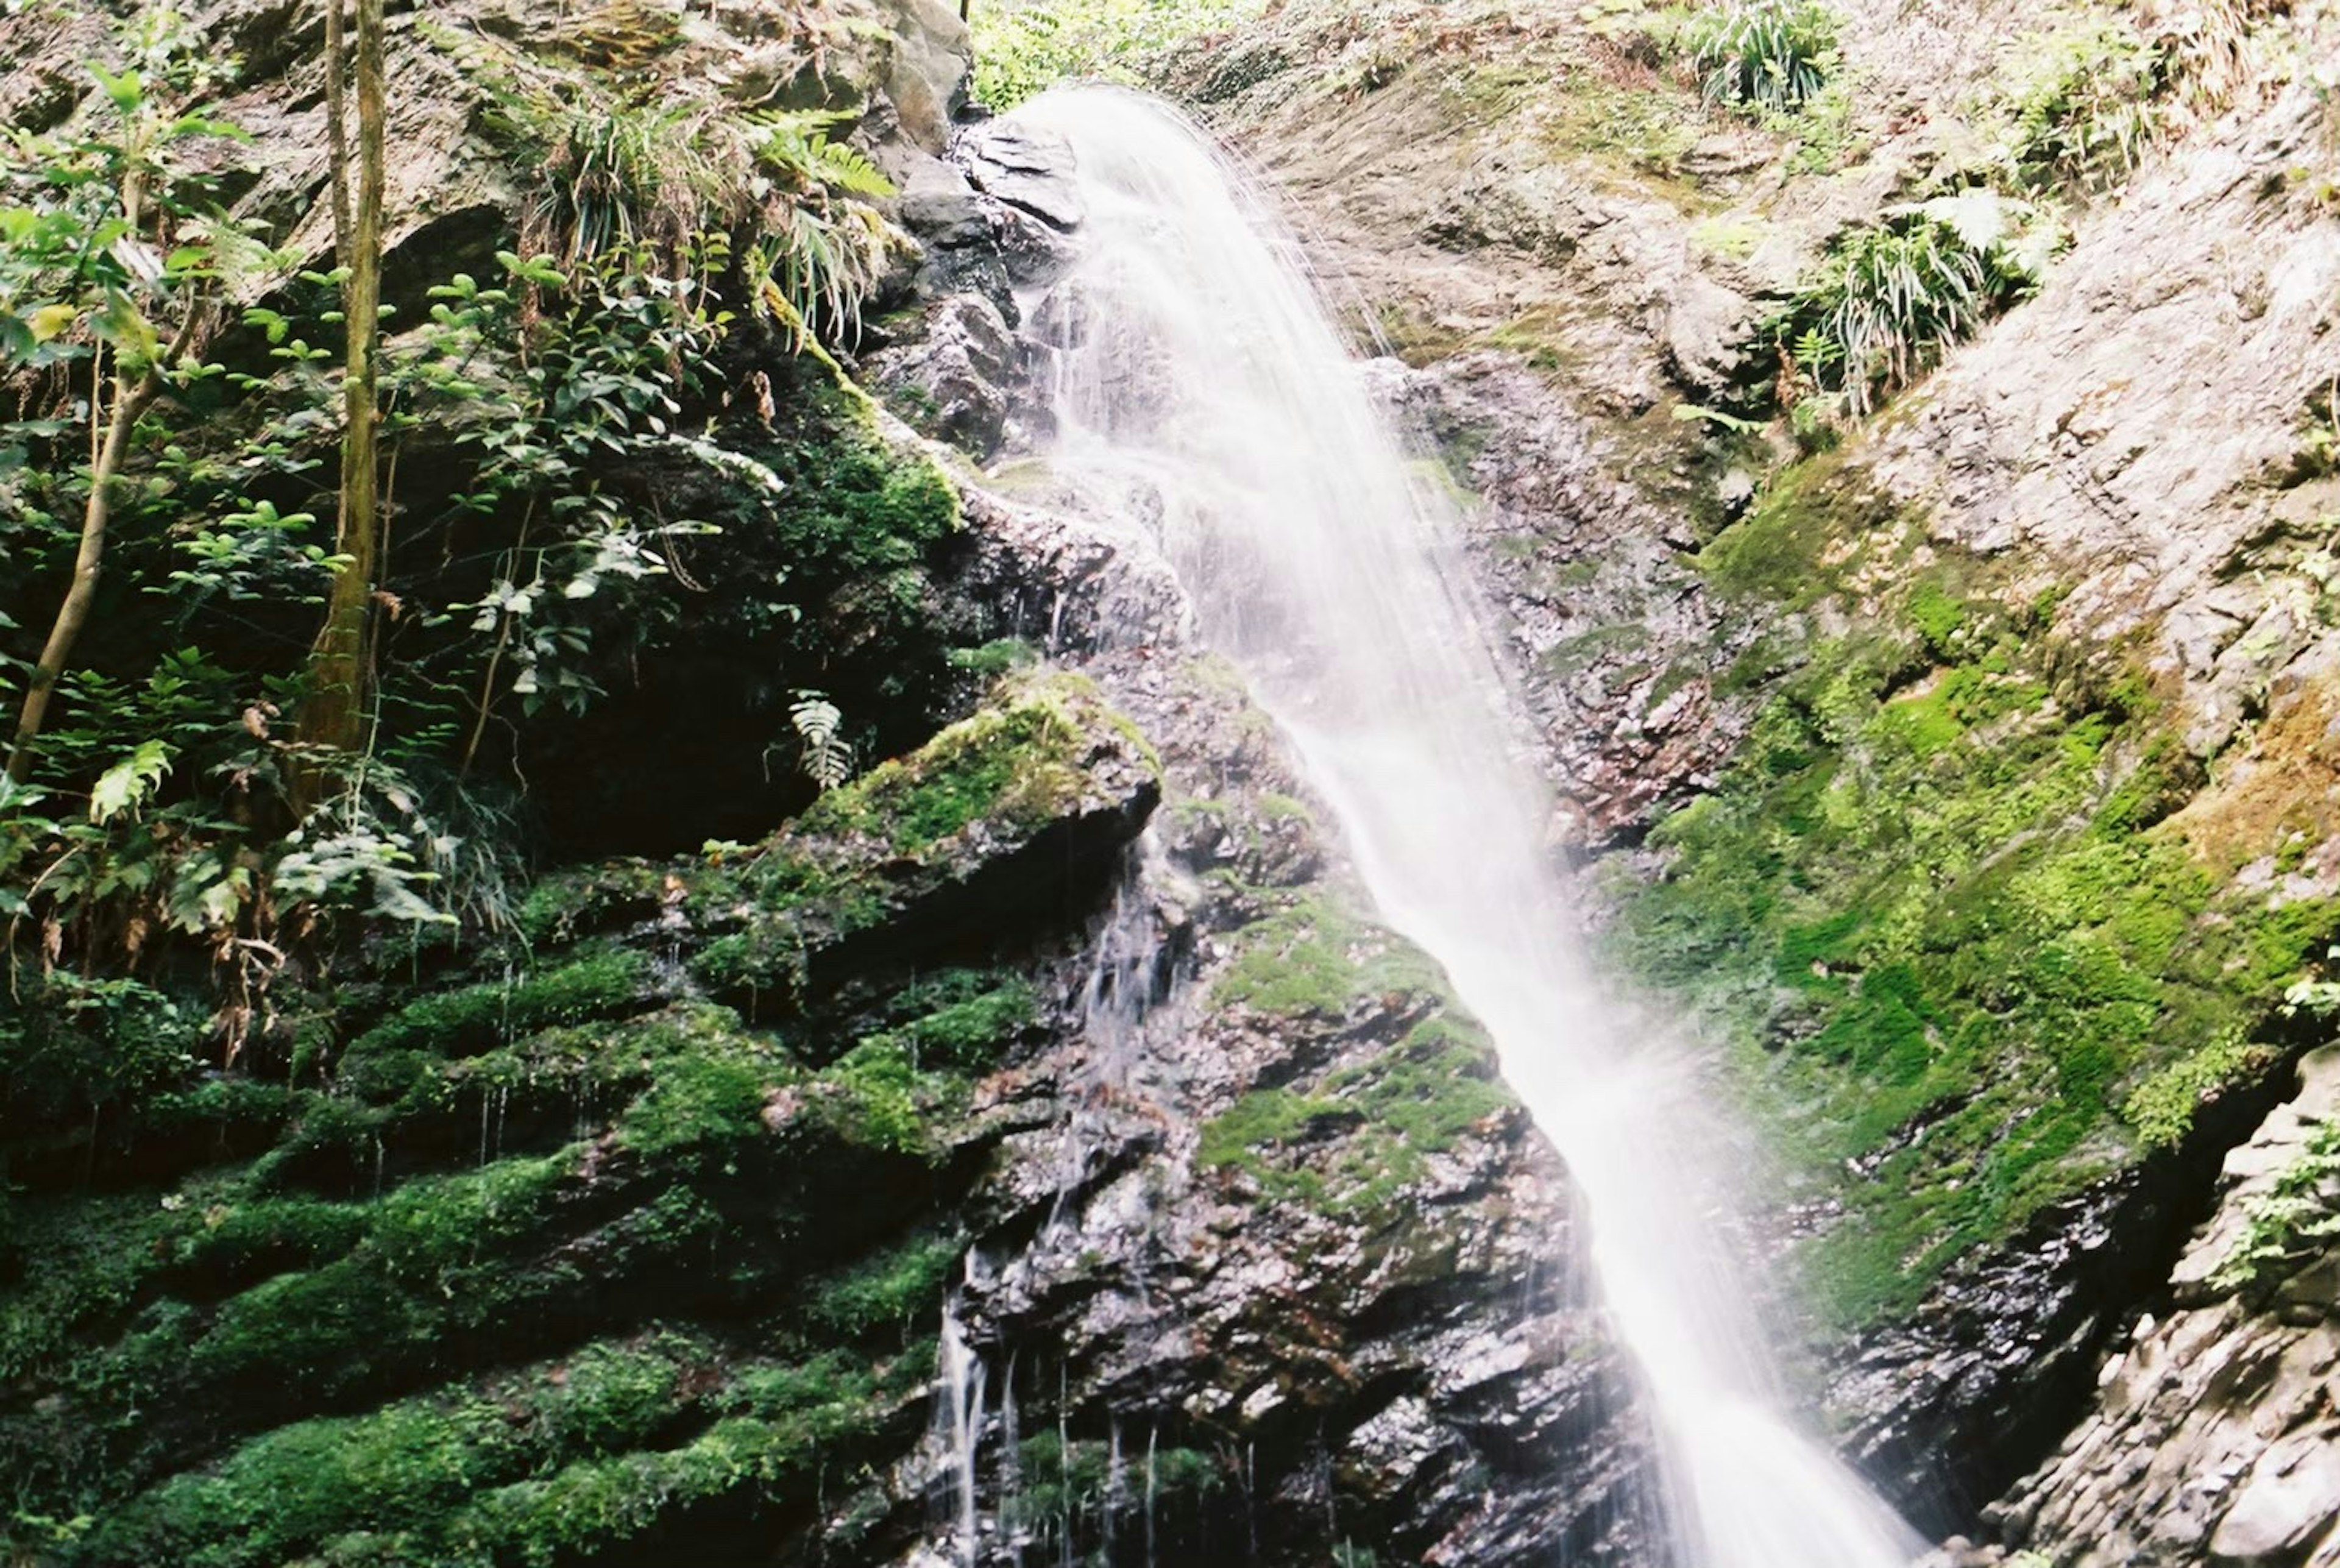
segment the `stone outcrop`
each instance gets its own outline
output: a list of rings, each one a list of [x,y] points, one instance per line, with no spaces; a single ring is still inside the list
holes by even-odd
[[[1844,15],[1849,120],[1760,128],[1698,106],[1685,73],[1629,20],[1597,36],[1566,6],[1349,19],[1294,0],[1233,45],[1197,46],[1165,65],[1163,77],[1274,176],[1371,332],[1405,360],[1383,382],[1479,503],[1481,574],[1569,806],[1554,839],[1590,851],[1628,923],[1648,891],[1700,871],[1695,847],[1634,848],[1650,826],[1720,780],[1726,799],[1764,788],[1745,744],[1759,710],[1815,650],[1909,637],[1906,595],[1919,580],[2040,610],[2019,639],[2069,721],[2117,680],[2159,706],[2150,769],[2140,748],[2107,756],[2094,789],[2151,781],[2146,808],[2254,920],[2305,921],[2335,888],[2325,586],[2331,330],[2340,293],[2328,184],[2329,113],[2297,63],[2329,56],[2334,20],[2325,7],[2251,7],[2222,101],[2173,105],[2134,179],[2073,203],[2074,242],[2043,284],[1879,417],[1820,451],[1730,422],[1760,411],[1775,368],[1750,339],[1833,237],[1923,192],[1938,170],[1974,166],[1986,104],[2024,57],[2017,35],[2080,26],[2077,11],[1988,4]],[[1812,1333],[1811,1373],[1849,1449],[1922,1522],[1951,1529],[2043,1455],[2081,1412],[2097,1365],[2208,1209],[2211,1173],[2280,1087],[2247,1073],[2203,1100],[2185,1137],[2147,1155],[2118,1119],[2101,1128],[2116,1169],[2082,1169],[2010,1231],[1969,1241],[1930,1287],[1870,1321]],[[1859,1233],[1847,1205],[1899,1203],[1892,1155],[1924,1144],[1961,1090],[1781,1204],[1783,1262]],[[1759,1083],[1819,1027],[1797,1017],[1800,974],[1760,961],[1718,1027],[1750,1044]],[[2012,868],[2036,862],[2058,822],[2041,819],[1955,850]],[[1850,721],[1818,678],[1771,715],[1811,710],[1821,745],[1843,744]],[[1921,700],[1959,654],[1925,648],[1879,687]],[[2201,13],[2140,12],[2140,26],[2188,37]],[[2282,1026],[2258,1024],[2274,1063],[2295,1047]],[[1795,1078],[1787,1136],[1811,1114]],[[1847,744],[1839,781],[1874,766]],[[2254,993],[2255,1020],[2280,996],[2281,980]],[[1710,961],[1740,965],[1743,929]]]
[[[1982,1514],[2004,1547],[1953,1546],[1940,1559],[1954,1568],[2040,1561],[2057,1568],[2301,1568],[2340,1561],[2340,1411],[2333,1379],[2340,1362],[2340,1251],[2310,1229],[2340,1206],[2340,1184],[2328,1175],[2334,1127],[2340,1125],[2340,1048],[2325,1047],[2300,1063],[2298,1090],[2226,1158],[2216,1215],[2194,1236],[2168,1281],[2165,1305],[2139,1318],[2097,1377],[2093,1408],[2050,1460]],[[2270,1243],[2270,1215],[2291,1213],[2284,1232]],[[2272,1254],[2251,1264],[2238,1261],[2256,1243]]]

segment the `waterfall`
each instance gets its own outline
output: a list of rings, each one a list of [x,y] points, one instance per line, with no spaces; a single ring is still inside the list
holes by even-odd
[[[1551,805],[1507,714],[1504,686],[1469,586],[1450,502],[1415,477],[1318,298],[1295,239],[1203,135],[1170,109],[1123,90],[1084,86],[1046,94],[1016,113],[1019,126],[1066,144],[1084,213],[1079,259],[1034,315],[1055,342],[1056,470],[1076,487],[1160,521],[1163,549],[1193,600],[1202,640],[1236,662],[1334,815],[1383,918],[1441,961],[1461,999],[1493,1036],[1509,1081],[1567,1162],[1591,1219],[1592,1260],[1612,1333],[1636,1362],[1661,1450],[1673,1558],[1693,1568],[1892,1568],[1915,1555],[1916,1540],[1841,1464],[1782,1415],[1765,1352],[1686,1156],[1699,1138],[1681,1117],[1682,1072],[1602,998],[1584,964],[1545,839]]]
[[[980,1356],[967,1340],[962,1322],[958,1295],[955,1290],[946,1303],[941,1333],[937,1426],[950,1455],[955,1509],[954,1544],[963,1568],[975,1568],[981,1560],[977,1453],[984,1424],[985,1366]],[[974,1259],[970,1254],[967,1272],[974,1273]]]

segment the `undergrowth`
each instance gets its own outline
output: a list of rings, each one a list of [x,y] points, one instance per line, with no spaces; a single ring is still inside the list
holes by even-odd
[[[2340,1122],[2326,1122],[2313,1130],[2298,1156],[2275,1177],[2268,1191],[2246,1204],[2246,1228],[2211,1275],[2210,1284],[2218,1290],[2246,1291],[2264,1284],[2289,1265],[2295,1265],[2309,1249],[2340,1236]]]
[[[1260,15],[1266,0],[1065,0],[1061,3],[1002,2],[976,6],[973,16],[977,65],[974,96],[995,110],[1006,111],[1049,87],[1068,81],[1100,80],[1135,84],[1135,65],[1147,55],[1191,36],[1228,28]]]
[[[1977,190],[1888,211],[1881,222],[1840,233],[1769,327],[1791,390],[1833,395],[1856,415],[1869,412],[1879,395],[1905,387],[2009,303],[2034,289],[2056,233],[2035,208]]]
[[[1681,36],[1688,56],[1699,74],[1708,102],[1790,113],[1819,94],[1838,64],[1835,52],[1838,21],[1833,13],[1814,0],[1730,0],[1695,14]]]

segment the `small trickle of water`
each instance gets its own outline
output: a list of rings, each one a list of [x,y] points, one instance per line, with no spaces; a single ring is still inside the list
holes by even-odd
[[[985,1365],[965,1334],[958,1295],[955,1291],[946,1305],[941,1333],[937,1425],[950,1454],[956,1504],[954,1545],[963,1568],[977,1568],[980,1554],[978,1452],[984,1422]]]
[[[1155,1568],[1156,1558],[1157,1447],[1158,1428],[1149,1425],[1144,1472],[1144,1541],[1147,1568]]]
[[[1017,1357],[1011,1352],[1004,1375],[1000,1414],[1000,1449],[997,1466],[998,1484],[996,1503],[1010,1558],[1016,1568],[1021,1568],[1024,1561],[1024,1532],[1008,1527],[1024,1497],[1019,1408],[1016,1393]]]
[[[1118,89],[1080,88],[1045,94],[1016,114],[1025,129],[1062,138],[1076,159],[1085,250],[1067,280],[1033,312],[1056,336],[1056,471],[1109,511],[1160,518],[1161,545],[1193,601],[1203,638],[1238,664],[1334,812],[1383,918],[1441,961],[1463,1002],[1493,1035],[1508,1079],[1563,1156],[1591,1216],[1593,1258],[1610,1321],[1640,1365],[1666,1461],[1677,1557],[1696,1568],[1895,1568],[1914,1554],[1915,1539],[1855,1478],[1779,1414],[1773,1373],[1688,1155],[1705,1143],[1682,1065],[1606,1004],[1578,954],[1573,922],[1544,843],[1552,802],[1513,741],[1502,680],[1458,551],[1458,521],[1435,487],[1418,484],[1312,286],[1300,245],[1202,134],[1166,107]]]

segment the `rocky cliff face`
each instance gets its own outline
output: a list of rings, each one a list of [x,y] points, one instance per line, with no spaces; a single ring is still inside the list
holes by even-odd
[[[768,360],[736,367],[761,431],[817,432],[791,481],[823,517],[869,506],[821,466],[842,457],[911,512],[922,613],[1042,647],[1057,669],[1007,678],[937,732],[917,700],[897,704],[925,739],[768,832],[671,858],[597,860],[549,872],[504,933],[419,961],[372,951],[341,972],[330,1026],[281,1082],[213,1071],[79,1127],[8,1126],[0,1427],[14,1551],[32,1562],[262,1563],[1021,1561],[1033,1553],[1134,1562],[1649,1562],[1647,1454],[1627,1373],[1585,1295],[1566,1176],[1494,1077],[1489,1048],[1426,963],[1373,924],[1273,736],[1230,674],[1180,640],[1183,607],[1134,519],[1073,520],[977,484],[960,458]],[[986,456],[1026,422],[1013,286],[1038,278],[1066,240],[1040,155],[999,141],[965,171],[937,156],[963,66],[956,23],[936,7],[860,8],[833,35],[770,5],[661,20],[618,5],[524,47],[493,6],[394,18],[402,95],[393,265],[427,280],[523,222],[528,177],[483,131],[468,27],[509,67],[558,79],[578,50],[676,50],[746,104],[833,93],[898,179],[908,251],[863,346],[862,373],[919,424]],[[300,154],[319,131],[301,65],[312,15],[223,5],[195,19],[262,79],[234,107]],[[59,63],[97,20],[62,13],[8,40],[10,101],[72,112]],[[298,244],[322,165],[289,154],[251,200]],[[948,529],[931,538],[936,462],[958,465]],[[819,611],[841,647],[868,625],[844,593]]]
[[[747,845],[572,868],[544,881],[517,940],[420,975],[381,964],[348,990],[329,1068],[287,1087],[209,1075],[103,1128],[9,1128],[0,1435],[21,1552],[69,1563],[1016,1562],[1034,1553],[1134,1562],[1650,1563],[1648,1441],[1581,1275],[1567,1183],[1423,961],[1374,926],[1274,737],[1228,673],[1182,640],[1183,604],[1134,518],[1071,518],[1026,458],[1042,436],[1017,301],[1078,238],[1044,145],[955,125],[965,41],[947,6],[684,7],[657,36],[739,104],[834,101],[896,178],[907,251],[850,366],[893,410],[887,451],[950,470],[960,528],[917,540],[919,603],[957,633],[1017,636],[1075,673],[1015,680],[937,734],[934,693],[901,704],[904,758]],[[1390,405],[1471,495],[1476,553],[1564,807],[1552,829],[1615,962],[1700,1019],[1720,1093],[1739,1094],[1782,1152],[1762,1219],[1816,1413],[1918,1518],[2067,1563],[2298,1563],[2329,1557],[2329,1260],[2304,1231],[2267,1239],[2275,1200],[2312,1227],[2329,1064],[2246,1146],[2319,1026],[2274,1007],[2334,932],[2328,409],[2337,272],[2324,7],[2245,8],[2231,81],[2166,110],[2137,174],[2063,194],[2074,238],[2037,289],[1877,416],[1796,433],[1770,420],[1769,318],[1849,227],[1939,187],[2009,68],[2008,35],[2081,25],[2079,10],[1976,5],[1844,19],[1842,97],[1766,124],[1711,105],[1654,35],[1570,5],[1287,5],[1158,63],[1161,80],[1266,165],[1342,285]],[[535,51],[517,9],[402,14],[398,264],[412,283],[492,251],[526,194],[490,135],[465,28],[556,79],[585,51],[634,47],[642,8],[613,4]],[[286,151],[246,208],[316,248],[312,13],[221,0],[196,17],[262,81],[228,111]],[[94,10],[10,16],[0,101],[30,124],[70,114]],[[844,647],[880,623],[841,590],[819,612]],[[2237,1236],[2275,1251],[2229,1280]]]
[[[2340,1552],[2340,1465],[2332,1374],[2340,1355],[2333,1318],[2340,1302],[2329,1226],[2313,1219],[2332,1199],[2334,1119],[2340,1116],[2340,1058],[2327,1047],[2301,1062],[2299,1089],[2226,1158],[2216,1215],[2192,1237],[2168,1283],[2167,1309],[2139,1317],[2123,1346],[2103,1365],[2092,1409],[2048,1463],[1984,1513],[1990,1532],[2017,1550],[2060,1565],[2238,1563],[2330,1563]],[[2007,1562],[2006,1551],[1957,1545],[1944,1558],[1960,1568]]]
[[[1665,31],[1635,8],[1392,6],[1353,15],[1293,3],[1234,40],[1211,40],[1164,64],[1163,78],[1271,172],[1350,291],[1361,328],[1399,354],[1388,387],[1479,502],[1482,555],[1569,808],[1554,836],[1589,861],[1617,962],[1704,1008],[1721,1081],[1737,1083],[1787,1156],[1774,1230],[1819,1319],[1810,1332],[1815,1380],[1851,1452],[1924,1523],[1960,1525],[2077,1420],[2094,1371],[2208,1212],[2216,1162],[2262,1116],[2319,1025],[2274,1006],[2322,957],[2333,904],[2323,576],[2335,267],[2327,7],[2140,8],[2127,23],[2168,67],[2141,162],[2077,184],[2020,187],[2070,227],[2041,284],[1877,416],[1825,429],[1750,428],[1790,362],[1766,327],[1859,232],[1947,191],[1989,192],[2008,113],[2048,52],[2107,23],[2085,8],[1966,6],[1843,17],[1838,86],[1796,114],[1740,115],[1706,104]]]

